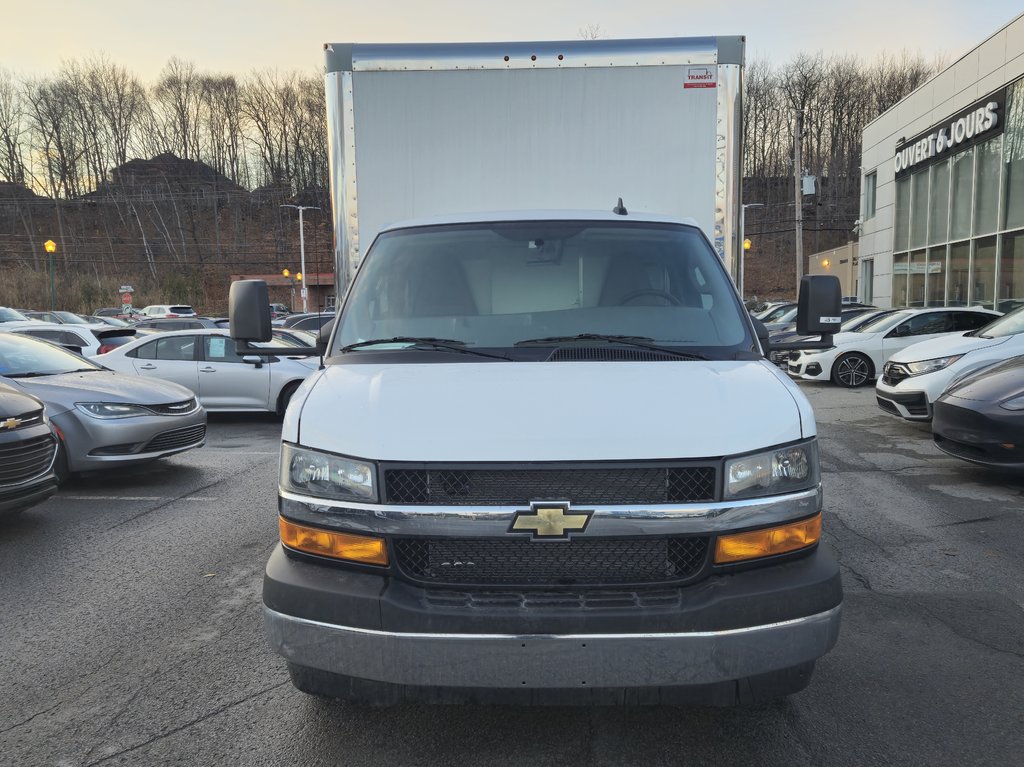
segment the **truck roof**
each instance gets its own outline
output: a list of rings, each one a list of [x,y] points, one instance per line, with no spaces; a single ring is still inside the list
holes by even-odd
[[[609,211],[587,210],[514,210],[512,211],[486,211],[445,214],[399,221],[388,224],[381,228],[381,232],[417,227],[467,223],[535,221],[559,221],[574,220],[619,222],[668,223],[700,227],[694,219],[631,211],[626,215],[615,214]]]

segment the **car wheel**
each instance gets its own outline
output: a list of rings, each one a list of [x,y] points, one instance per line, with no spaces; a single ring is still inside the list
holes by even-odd
[[[277,413],[278,415],[283,416],[293,395],[301,383],[296,381],[288,384],[283,388],[278,398]]]
[[[870,359],[862,353],[853,352],[843,355],[836,359],[832,368],[831,379],[835,384],[848,388],[855,388],[863,385],[873,377],[873,366]]]

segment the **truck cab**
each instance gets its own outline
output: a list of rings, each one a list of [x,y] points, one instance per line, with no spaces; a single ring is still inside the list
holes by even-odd
[[[765,348],[720,256],[702,228],[692,220],[627,212],[620,204],[615,212],[537,211],[436,216],[384,226],[365,255],[328,338],[322,340],[323,366],[296,391],[284,418],[278,499],[280,540],[266,568],[263,594],[266,635],[303,692],[363,702],[662,703],[736,704],[791,694],[808,684],[814,665],[838,640],[842,595],[838,564],[820,542],[823,505],[816,428],[811,406],[795,384],[765,358]],[[231,286],[232,335],[240,341],[267,341],[271,332],[265,284],[242,282]],[[814,278],[806,278],[805,315],[816,300]]]

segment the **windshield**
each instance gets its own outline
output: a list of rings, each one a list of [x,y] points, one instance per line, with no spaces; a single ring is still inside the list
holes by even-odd
[[[50,314],[52,314],[65,324],[73,324],[82,325],[95,324],[78,315],[68,311],[55,311]]]
[[[89,369],[102,370],[102,367],[84,358],[41,340],[10,333],[2,333],[0,337],[0,376],[16,377],[30,375],[49,375]]]
[[[586,334],[624,335],[659,344],[716,350],[722,358],[751,345],[740,302],[714,251],[696,227],[671,224],[589,221],[526,222],[465,224],[392,231],[378,237],[360,270],[345,305],[334,349],[371,340],[404,337],[441,339],[469,346],[510,349],[521,342]],[[406,347],[412,342],[363,347],[364,351]]]
[[[867,333],[882,332],[887,330],[893,327],[911,315],[912,311],[905,310],[882,315],[856,328],[855,332]]]
[[[852,315],[843,322],[841,326],[841,331],[852,331],[857,330],[866,325],[874,322],[885,316],[892,314],[894,310],[883,310],[881,311],[870,311]]]
[[[763,323],[767,323],[779,321],[782,316],[794,308],[790,305],[783,305],[771,310],[766,314],[760,318]]]
[[[0,322],[19,321],[28,321],[28,317],[15,310],[3,307],[0,307]]]
[[[995,338],[1024,333],[1024,305],[995,320],[991,323],[977,331],[976,335],[985,338]]]

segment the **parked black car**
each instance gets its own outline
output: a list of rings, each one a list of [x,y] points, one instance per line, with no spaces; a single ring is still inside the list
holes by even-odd
[[[335,316],[334,311],[330,312],[298,314],[293,314],[287,317],[281,322],[279,326],[285,328],[293,328],[299,330],[307,330],[316,333],[324,325],[334,320]]]
[[[54,471],[57,442],[50,425],[44,414],[44,406],[40,400],[0,383],[0,517],[21,511],[46,499],[56,491],[57,481]]]
[[[1024,469],[1024,356],[1019,356],[979,370],[953,383],[934,403],[932,425],[934,442],[940,450],[964,460],[993,467],[1011,469]]]

